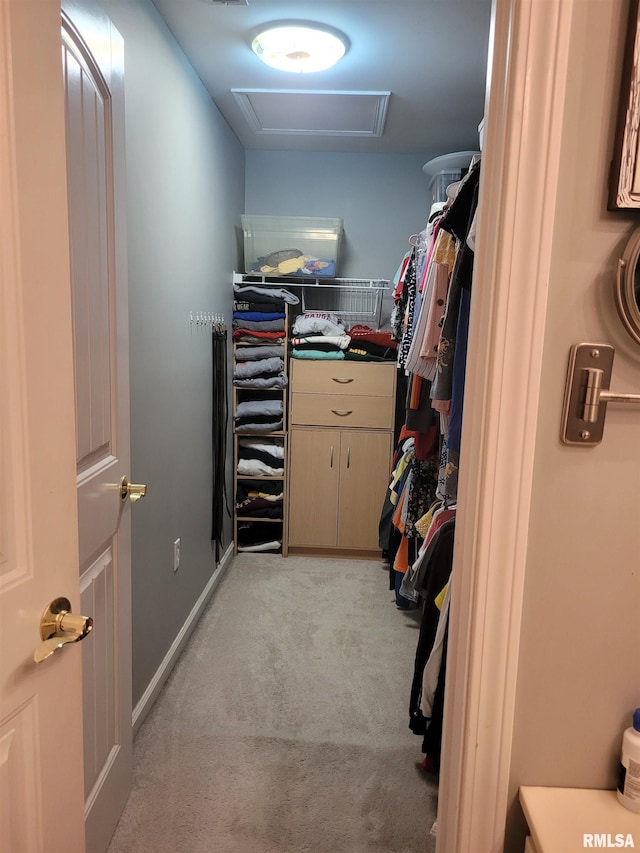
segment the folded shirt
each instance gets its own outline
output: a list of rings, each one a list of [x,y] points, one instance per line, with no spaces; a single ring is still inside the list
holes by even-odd
[[[270,454],[280,459],[284,459],[284,447],[281,443],[277,443],[274,441],[261,441],[254,439],[239,439],[238,444],[239,447],[255,450],[260,450]]]
[[[233,380],[233,386],[240,388],[280,389],[287,386],[288,380],[284,373],[262,377],[260,376],[250,378]]]
[[[233,319],[232,323],[233,329],[245,329],[253,331],[281,331],[284,335],[285,329],[284,321],[282,318],[259,321],[245,320],[237,319]]]
[[[282,467],[284,458],[273,455],[267,451],[253,448],[239,447],[238,450],[238,459],[249,460],[255,460],[260,461],[271,467],[278,468]]]
[[[280,476],[284,474],[284,467],[279,468],[271,466],[260,460],[256,459],[238,459],[237,470],[238,474],[249,476]]]
[[[331,352],[327,352],[316,350],[301,350],[293,348],[292,353],[292,357],[300,359],[316,360],[341,360],[345,359],[345,353],[341,350],[335,350]]]
[[[284,346],[280,345],[272,345],[266,344],[262,346],[239,346],[235,348],[235,357],[236,361],[243,362],[253,360],[261,360],[276,357],[284,359]]]
[[[265,321],[281,319],[285,318],[285,312],[273,312],[248,310],[246,311],[233,311],[233,320],[261,321]]]
[[[255,284],[234,284],[233,287],[237,300],[255,298],[261,302],[278,301],[284,301],[290,304],[299,304],[299,297],[284,288],[276,288],[263,286]]]
[[[335,352],[344,351],[332,344],[327,344],[318,342],[316,343],[299,343],[295,345],[296,351],[311,351],[313,350],[325,352]],[[295,339],[298,340],[305,340],[303,339]]]
[[[267,480],[250,483],[237,483],[236,500],[237,503],[248,500],[261,499],[276,501],[283,501],[282,482],[274,482]],[[252,441],[255,439],[240,439],[240,441]]]
[[[395,356],[391,354],[385,357],[374,355],[366,350],[355,347],[350,347],[344,351],[344,356],[346,360],[352,360],[378,362],[392,361],[395,360]],[[390,349],[388,353],[393,353]]]
[[[252,507],[246,506],[239,508],[235,508],[238,510],[237,514],[246,517],[254,517],[258,519],[269,518],[276,520],[283,520],[283,505],[279,506]]]
[[[283,420],[264,421],[256,422],[252,421],[250,417],[236,421],[236,432],[241,433],[256,433],[258,434],[276,432],[283,430]]]
[[[295,320],[292,331],[293,336],[300,337],[310,335],[318,335],[341,336],[345,334],[345,330],[344,326],[340,321],[335,322],[331,319],[327,319],[323,317],[319,317],[304,315],[299,315]]]
[[[255,509],[270,507],[274,507],[278,508],[283,506],[283,491],[278,495],[261,492],[249,492],[246,490],[243,492],[238,491],[238,498],[236,501],[236,508],[242,509],[246,508]],[[278,487],[281,488],[281,483],[277,483]]]
[[[235,379],[245,379],[257,376],[271,373],[276,374],[283,372],[284,368],[284,359],[277,357],[256,360],[251,360],[244,362],[236,362],[233,377]]]
[[[317,344],[330,345],[344,350],[351,342],[349,335],[308,335],[301,337],[294,337],[291,342],[293,346],[297,347],[308,344]]]
[[[359,338],[366,340],[384,347],[388,347],[397,348],[397,342],[393,337],[392,333],[388,331],[377,331],[365,325],[359,324],[355,324],[349,329],[348,334],[353,338]]]
[[[281,540],[272,540],[267,542],[246,546],[239,543],[237,549],[240,552],[278,552],[281,550],[282,544]]]
[[[284,329],[280,331],[270,331],[250,330],[242,328],[233,330],[233,340],[241,340],[252,343],[257,343],[263,340],[281,341],[284,340],[285,334]]]
[[[240,402],[237,406],[234,416],[236,419],[255,415],[262,416],[273,415],[281,417],[283,413],[283,404],[282,400],[270,400],[251,400]]]
[[[396,355],[396,348],[379,344],[360,337],[353,337],[349,346],[349,348],[353,348],[358,350],[362,350],[371,354],[372,355],[387,359],[395,359]]]
[[[274,299],[267,302],[258,302],[251,300],[234,300],[233,307],[234,312],[272,312],[276,311],[284,313],[285,309],[285,304],[284,300]]]

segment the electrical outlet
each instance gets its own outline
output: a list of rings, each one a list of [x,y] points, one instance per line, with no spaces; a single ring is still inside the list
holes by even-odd
[[[174,542],[174,552],[173,569],[175,573],[180,566],[181,548],[181,539],[177,538]]]

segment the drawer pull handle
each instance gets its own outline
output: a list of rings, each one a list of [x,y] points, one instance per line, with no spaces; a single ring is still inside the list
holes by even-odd
[[[353,378],[341,377],[332,377],[332,381],[342,384],[347,384],[353,382],[354,380]]]
[[[352,414],[353,410],[340,410],[332,409],[331,412],[339,416],[347,416],[351,414]]]

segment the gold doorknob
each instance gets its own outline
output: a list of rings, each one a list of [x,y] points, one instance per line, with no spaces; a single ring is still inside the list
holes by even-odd
[[[125,474],[120,481],[120,491],[121,501],[126,502],[128,498],[131,502],[135,502],[145,496],[147,491],[147,485],[143,484],[131,484]]]
[[[51,602],[42,615],[40,626],[40,635],[43,642],[38,646],[34,654],[35,663],[41,662],[68,643],[75,642],[83,639],[93,629],[93,618],[72,614],[70,601],[66,598],[60,597]]]

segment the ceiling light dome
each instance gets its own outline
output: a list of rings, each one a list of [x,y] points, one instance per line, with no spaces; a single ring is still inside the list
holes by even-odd
[[[348,39],[340,32],[331,28],[306,22],[281,22],[268,25],[257,34],[252,42],[251,48],[265,64],[280,70],[301,73],[321,71],[330,68],[340,60],[348,48]]]

